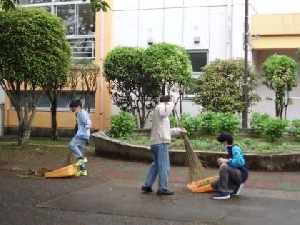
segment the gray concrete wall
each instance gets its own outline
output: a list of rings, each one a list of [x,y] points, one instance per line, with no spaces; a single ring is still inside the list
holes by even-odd
[[[93,133],[92,137],[95,144],[95,151],[97,155],[106,157],[138,161],[151,162],[152,160],[152,156],[149,147],[140,146],[134,145],[130,145],[107,136],[102,132],[100,130],[99,132]],[[276,154],[272,155],[252,154],[246,154],[247,163],[250,170],[267,171],[300,171],[300,153],[295,153],[291,154]],[[213,152],[195,151],[201,161],[203,161],[206,166],[214,168],[218,167],[216,160],[219,157],[226,157],[228,153],[218,152]],[[186,150],[170,150],[170,161],[172,165],[182,166],[186,166]]]

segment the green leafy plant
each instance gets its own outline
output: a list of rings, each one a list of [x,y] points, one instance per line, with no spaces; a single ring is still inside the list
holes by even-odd
[[[240,118],[239,116],[232,113],[219,113],[217,117],[218,123],[219,123],[218,126],[220,132],[222,131],[226,131],[232,133],[233,135],[237,133],[239,130],[241,126]]]
[[[199,131],[205,134],[212,135],[219,131],[218,117],[216,113],[212,111],[208,111],[208,112],[201,114],[200,114],[197,116],[200,122],[199,127]]]
[[[203,74],[196,80],[195,87],[196,92],[195,103],[201,105],[208,110],[211,110],[215,112],[241,112],[245,109],[246,105],[244,101],[243,79],[244,69],[244,60],[219,60],[219,59],[212,62],[208,65],[202,68]],[[257,94],[253,92],[256,86],[256,78],[249,66],[248,70],[249,78],[248,89],[248,93],[249,99],[248,106],[255,104],[260,98]]]
[[[187,131],[189,136],[191,137],[195,137],[197,135],[200,122],[197,117],[194,117],[187,113],[183,113],[181,116],[180,120],[182,125]]]
[[[289,133],[294,136],[299,137],[300,137],[300,119],[296,119],[291,121],[291,126],[289,130]]]
[[[177,119],[172,115],[170,116],[169,117],[170,123],[170,127],[177,127],[178,126],[177,123]]]
[[[253,132],[256,136],[257,137],[262,137],[264,129],[264,124],[268,123],[270,116],[267,114],[253,113],[253,114],[250,120],[250,127],[252,128]]]
[[[130,113],[125,111],[121,111],[116,115],[112,115],[110,121],[110,128],[109,132],[112,138],[113,137],[126,137],[133,133],[134,130],[137,129],[136,118]]]
[[[272,142],[278,141],[287,131],[289,123],[289,121],[278,118],[270,118],[267,123],[264,123],[263,126],[263,133],[264,137],[265,137]]]

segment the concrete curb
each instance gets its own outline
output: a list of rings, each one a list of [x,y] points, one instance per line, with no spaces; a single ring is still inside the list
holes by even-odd
[[[152,162],[152,156],[150,151],[150,147],[147,147],[135,145],[131,145],[109,137],[103,133],[105,132],[100,131],[99,132],[93,133],[92,137],[95,144],[95,151],[97,155],[112,158],[131,160],[147,162]],[[300,153],[290,153],[285,154],[245,154],[247,159],[248,166],[250,170],[265,171],[300,171]],[[227,153],[218,152],[196,151],[199,158],[204,162],[206,166],[213,167],[217,168],[216,158],[221,157],[226,157]],[[186,166],[186,155],[185,150],[170,150],[170,161],[172,165],[182,166]]]

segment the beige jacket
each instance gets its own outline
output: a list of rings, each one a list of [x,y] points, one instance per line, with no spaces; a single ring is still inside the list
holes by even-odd
[[[154,111],[152,122],[152,126],[150,138],[150,145],[160,144],[165,143],[170,143],[171,141],[171,135],[180,135],[181,128],[174,128],[170,129],[170,125],[169,116],[171,114],[174,107],[174,103],[170,102],[169,103],[161,102],[156,107]]]

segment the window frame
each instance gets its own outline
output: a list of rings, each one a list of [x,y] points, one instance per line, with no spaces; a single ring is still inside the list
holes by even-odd
[[[190,55],[189,53],[206,53],[206,65],[208,65],[209,59],[209,53],[208,49],[186,49],[186,52]],[[184,93],[182,97],[183,100],[189,101],[193,100],[195,96],[195,92],[192,90],[187,93]],[[202,71],[195,71],[193,70],[192,74],[192,78],[193,78],[195,82],[203,73]],[[191,61],[192,63],[192,60]]]

